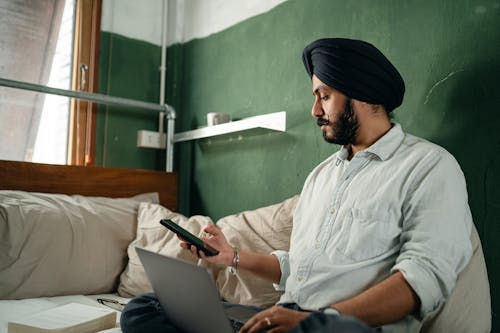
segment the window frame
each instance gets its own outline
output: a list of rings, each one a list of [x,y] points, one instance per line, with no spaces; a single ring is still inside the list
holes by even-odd
[[[77,0],[75,8],[75,22],[73,52],[72,81],[71,90],[93,93],[98,93],[98,71],[101,27],[102,0]],[[91,166],[95,164],[96,129],[97,123],[97,103],[87,101],[78,99],[72,99],[70,106],[70,117],[68,143],[68,151],[67,164],[74,165]],[[86,68],[85,72],[82,68]]]

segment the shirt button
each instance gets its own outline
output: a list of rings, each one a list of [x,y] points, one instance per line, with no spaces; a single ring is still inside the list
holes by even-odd
[[[297,276],[297,280],[300,281],[304,280],[303,279],[303,277],[301,276]]]
[[[330,211],[331,215],[335,214],[335,208],[331,208]]]

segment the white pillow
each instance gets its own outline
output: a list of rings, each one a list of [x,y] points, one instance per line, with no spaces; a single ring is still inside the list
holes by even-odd
[[[177,223],[185,229],[197,236],[201,236],[205,227],[214,223],[209,217],[203,216],[193,216],[188,218],[178,213],[173,212],[161,205],[148,203],[140,203],[138,211],[138,220],[136,238],[129,245],[127,251],[129,259],[127,266],[121,275],[118,290],[119,295],[123,297],[130,297],[153,291],[151,286],[135,249],[136,246],[158,253],[197,264],[206,264],[179,246],[180,241],[175,234],[167,229],[158,222],[162,219],[170,219]]]
[[[239,248],[256,252],[268,254],[275,250],[288,250],[292,226],[293,212],[299,196],[297,195],[288,199],[276,204],[228,216],[219,220],[215,223],[222,231],[230,244]],[[234,275],[227,269],[216,271],[220,295],[229,302],[266,307],[275,304],[279,299],[282,293],[275,290],[271,282],[257,277],[249,272],[238,270]]]
[[[127,245],[134,239],[137,219],[137,209],[141,201],[158,202],[158,193],[141,195],[131,198],[113,198],[74,196],[17,191],[0,191],[0,299],[15,299],[74,294],[88,294],[107,293],[116,290],[119,275],[125,266]]]
[[[135,246],[207,267],[216,281],[221,297],[225,300],[236,303],[260,306],[269,306],[275,303],[280,297],[281,293],[275,290],[271,282],[261,279],[250,273],[240,270],[234,275],[225,267],[215,265],[199,260],[180,247],[178,238],[159,223],[162,218],[171,219],[195,235],[201,236],[205,227],[213,223],[209,217],[197,215],[189,218],[156,204],[141,203],[139,207],[137,232],[136,239],[128,246],[129,263],[120,278],[120,284],[118,290],[120,296],[129,297],[153,291],[135,250]],[[230,243],[241,248],[262,253],[269,253],[278,249],[288,250],[291,230],[293,210],[298,199],[297,195],[280,203],[233,215],[227,216],[217,221],[216,225],[221,229]]]

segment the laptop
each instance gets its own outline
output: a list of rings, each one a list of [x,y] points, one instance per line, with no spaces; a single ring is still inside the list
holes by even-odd
[[[229,318],[238,322],[241,326],[258,311],[240,307],[234,307],[225,309],[221,301],[213,279],[206,268],[136,247],[136,250],[155,293],[166,315],[175,326],[186,332],[229,333],[233,332]]]

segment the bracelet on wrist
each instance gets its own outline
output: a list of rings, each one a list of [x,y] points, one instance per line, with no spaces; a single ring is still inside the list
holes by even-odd
[[[233,246],[233,256],[230,268],[230,272],[233,274],[235,274],[239,264],[239,257],[238,248],[235,246]]]

